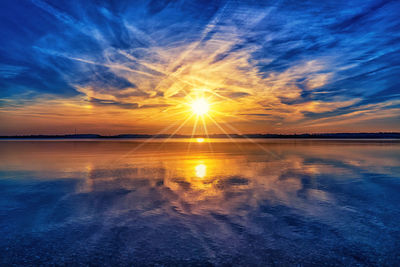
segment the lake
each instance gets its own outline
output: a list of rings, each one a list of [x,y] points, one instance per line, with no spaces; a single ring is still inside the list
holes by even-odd
[[[364,266],[394,266],[400,262],[400,140],[302,140],[298,139],[210,140],[171,140],[138,140],[38,140],[0,141],[0,265],[152,265],[235,265],[258,266],[282,265],[321,266],[359,265]]]

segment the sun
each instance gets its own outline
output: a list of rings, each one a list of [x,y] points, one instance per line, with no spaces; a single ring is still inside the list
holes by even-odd
[[[207,100],[203,98],[199,98],[194,101],[193,101],[191,105],[193,113],[194,113],[199,116],[202,116],[208,113],[210,104],[206,101]]]

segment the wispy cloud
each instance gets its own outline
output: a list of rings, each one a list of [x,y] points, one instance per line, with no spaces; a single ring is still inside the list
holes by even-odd
[[[10,114],[19,106],[19,111],[42,107],[44,115],[48,109],[49,95],[63,103],[72,103],[74,113],[89,106],[92,113],[86,115],[89,120],[96,120],[95,109],[107,109],[111,112],[134,112],[142,121],[157,110],[157,123],[162,123],[163,110],[172,107],[197,90],[203,89],[220,102],[220,109],[240,119],[254,121],[250,131],[290,130],[307,126],[337,125],[351,131],[354,121],[365,122],[366,127],[383,116],[390,117],[393,122],[399,118],[383,115],[398,112],[392,101],[399,100],[400,72],[400,39],[398,34],[400,5],[397,1],[361,1],[357,4],[340,1],[333,3],[317,1],[307,1],[301,5],[295,2],[259,3],[252,1],[215,1],[206,4],[201,1],[141,1],[133,5],[123,0],[114,5],[89,2],[72,2],[63,5],[41,0],[33,0],[22,5],[10,2],[8,10],[1,11],[0,27],[5,29],[0,50],[0,84],[3,110]],[[26,102],[21,98],[27,91],[29,95]],[[392,130],[394,123],[389,123],[387,128]],[[147,106],[151,111],[145,112]]]

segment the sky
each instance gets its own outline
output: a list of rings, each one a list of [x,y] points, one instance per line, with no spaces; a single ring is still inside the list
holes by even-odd
[[[109,135],[128,133],[224,133],[303,133],[400,131],[400,1],[340,1],[261,1],[219,0],[211,1],[181,0],[169,1],[153,0],[149,1],[1,0],[0,6],[0,135],[47,134],[93,133]],[[210,112],[200,118],[192,113],[190,104],[198,98],[205,98],[210,105]]]

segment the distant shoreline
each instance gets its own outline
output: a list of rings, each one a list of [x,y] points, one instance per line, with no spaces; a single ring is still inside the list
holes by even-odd
[[[333,133],[311,134],[248,134],[244,135],[232,134],[212,134],[208,136],[202,135],[176,135],[172,136],[167,134],[154,135],[140,134],[123,134],[110,136],[106,136],[97,134],[83,134],[61,135],[27,135],[5,136],[0,136],[0,139],[146,139],[151,138],[155,139],[172,138],[176,139],[185,138],[209,138],[213,139],[228,138],[242,139],[246,138],[257,139],[329,139],[400,139],[400,133],[394,132],[384,132],[380,133]]]

